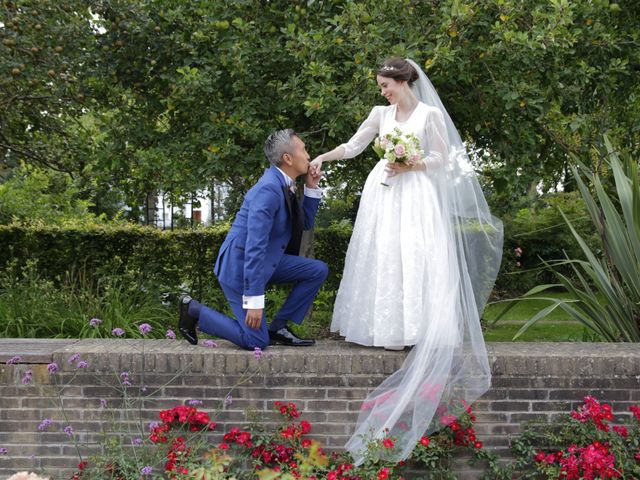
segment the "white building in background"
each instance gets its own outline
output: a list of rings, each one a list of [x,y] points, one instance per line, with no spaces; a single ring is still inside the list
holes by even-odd
[[[183,206],[175,206],[170,203],[169,196],[161,192],[157,195],[156,214],[156,227],[163,229],[170,229],[179,225],[179,222],[188,223],[210,225],[226,218],[226,209],[224,205],[224,201],[228,195],[229,189],[227,185],[216,185],[214,188],[214,194],[212,197],[210,189],[206,189],[197,193],[193,202],[185,202]]]

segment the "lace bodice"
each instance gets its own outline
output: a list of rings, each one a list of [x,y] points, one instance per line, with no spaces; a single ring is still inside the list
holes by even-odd
[[[344,149],[344,158],[352,158],[363,152],[376,136],[387,134],[397,127],[406,133],[414,133],[419,140],[425,155],[423,160],[427,166],[427,171],[435,167],[441,166],[448,157],[448,142],[446,129],[442,113],[437,108],[429,107],[420,101],[410,116],[406,121],[400,122],[396,120],[397,106],[395,105],[373,107],[368,117],[361,125],[349,141],[341,145]]]

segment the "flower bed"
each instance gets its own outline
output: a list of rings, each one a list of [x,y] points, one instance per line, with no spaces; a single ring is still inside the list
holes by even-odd
[[[388,437],[370,442],[364,463],[356,466],[348,453],[326,453],[319,442],[308,437],[312,432],[312,425],[301,417],[295,402],[275,402],[274,407],[281,420],[273,430],[257,424],[246,430],[234,427],[224,434],[223,441],[214,446],[207,443],[207,433],[217,427],[208,414],[189,405],[181,405],[159,412],[160,422],[152,422],[147,439],[133,443],[140,451],[136,456],[122,456],[114,444],[108,445],[103,454],[81,461],[72,480],[108,478],[123,480],[134,478],[160,478],[164,475],[174,479],[223,479],[228,480],[257,478],[261,480],[290,480],[297,479],[320,480],[337,480],[402,479],[409,463],[415,468],[422,468],[441,478],[456,478],[449,468],[448,461],[460,450],[470,451],[475,459],[488,460],[495,479],[503,475],[495,456],[484,450],[482,442],[477,441],[473,426],[475,419],[471,407],[467,406],[464,414],[457,418],[445,413],[440,418],[441,430],[431,436],[423,436],[417,444],[408,462],[391,462],[386,459],[395,447],[394,437]],[[144,458],[144,465],[135,460]]]

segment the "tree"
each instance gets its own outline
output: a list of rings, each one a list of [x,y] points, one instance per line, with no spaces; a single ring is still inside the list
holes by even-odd
[[[89,161],[86,150],[81,143],[74,141],[72,134],[83,130],[79,120],[85,107],[85,87],[81,81],[85,71],[92,68],[92,53],[90,46],[94,40],[90,13],[84,2],[75,0],[60,2],[44,0],[3,1],[0,13],[0,112],[0,163],[5,169],[15,167],[22,161],[60,171],[74,174],[82,171]]]
[[[99,219],[90,213],[90,205],[88,201],[81,199],[78,190],[68,175],[39,167],[21,167],[13,169],[9,178],[0,185],[0,224],[8,224],[13,222],[28,223],[41,223],[61,225],[88,223],[98,223]]]
[[[5,164],[13,166],[18,159],[37,163],[43,156],[50,166],[81,176],[94,203],[106,191],[118,191],[129,205],[142,204],[143,197],[158,190],[167,191],[175,202],[217,182],[229,183],[235,193],[242,194],[267,165],[260,146],[273,129],[294,126],[304,137],[312,156],[347,140],[374,105],[383,103],[375,88],[374,69],[387,55],[411,56],[424,66],[468,145],[477,154],[479,171],[494,208],[505,213],[524,195],[561,184],[570,189],[569,153],[577,154],[588,164],[601,132],[608,131],[612,141],[634,154],[640,149],[640,88],[636,79],[640,60],[640,6],[635,2],[544,0],[438,1],[396,0],[271,2],[218,0],[196,2],[109,0],[47,2],[39,1],[3,2],[4,14],[13,19],[0,29],[3,39],[17,42],[2,50],[3,75],[0,102],[16,104],[8,118],[1,120]],[[56,72],[54,88],[40,103],[10,100],[31,96],[30,76],[18,66],[39,34],[29,14],[36,4],[43,4],[41,28],[53,50],[32,71],[47,74],[49,67]],[[367,151],[359,160],[331,165],[329,183],[344,186],[346,197],[358,192],[376,157]],[[52,68],[51,62],[61,62],[67,66]],[[64,41],[61,52],[53,44]]]

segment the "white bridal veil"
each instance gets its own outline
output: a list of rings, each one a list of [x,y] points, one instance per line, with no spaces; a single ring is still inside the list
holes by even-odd
[[[448,158],[437,168],[425,172],[436,185],[441,206],[447,242],[447,266],[438,284],[438,291],[428,292],[429,301],[426,305],[426,321],[422,338],[413,348],[401,368],[380,384],[362,404],[355,432],[346,445],[357,463],[362,463],[369,441],[389,436],[396,440],[390,460],[400,461],[408,457],[421,436],[440,429],[442,415],[461,414],[465,405],[471,403],[489,389],[491,374],[480,324],[480,317],[495,280],[501,262],[503,233],[501,220],[492,217],[463,143],[451,119],[426,75],[414,61],[408,60],[418,73],[420,78],[411,86],[417,98],[427,105],[438,108],[443,114],[448,140]],[[445,332],[441,325],[449,326]],[[438,322],[428,321],[438,317]]]

